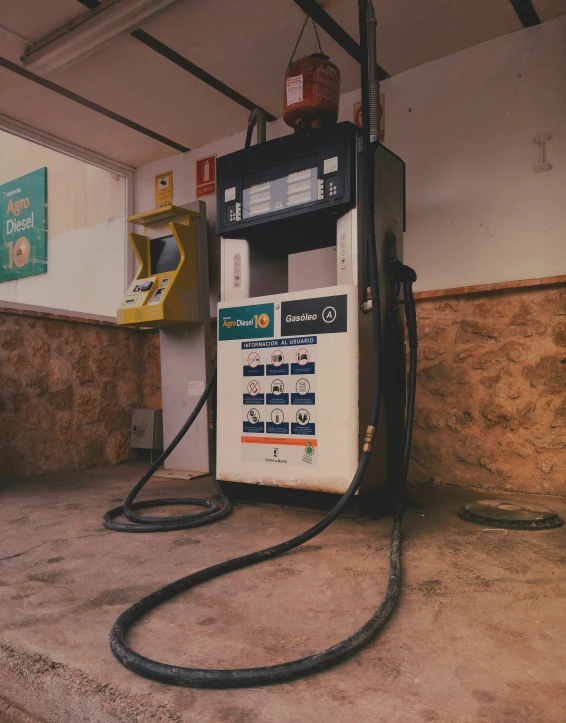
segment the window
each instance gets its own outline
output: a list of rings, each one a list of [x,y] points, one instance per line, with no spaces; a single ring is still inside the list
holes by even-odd
[[[117,307],[124,293],[126,274],[126,199],[127,179],[122,175],[106,170],[0,130],[0,300],[59,310],[115,317]]]

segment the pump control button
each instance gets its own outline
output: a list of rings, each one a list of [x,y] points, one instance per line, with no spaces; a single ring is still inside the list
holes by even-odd
[[[323,169],[324,175],[331,173],[336,173],[338,170],[338,156],[333,157],[324,160],[324,165]]]
[[[235,222],[237,220],[237,209],[235,203],[231,203],[226,205],[226,221],[229,223]]]
[[[324,182],[325,184],[325,189],[324,194],[326,198],[336,196],[338,192],[338,188],[337,175],[326,177]]]

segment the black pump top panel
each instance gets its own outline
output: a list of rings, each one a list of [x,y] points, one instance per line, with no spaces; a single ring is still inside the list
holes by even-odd
[[[325,212],[344,212],[355,205],[355,165],[357,129],[352,123],[342,122],[329,129],[302,135],[290,135],[247,148],[217,159],[217,234],[226,237],[241,237],[244,230],[249,230],[267,223],[271,225],[278,221],[287,221],[302,215]]]

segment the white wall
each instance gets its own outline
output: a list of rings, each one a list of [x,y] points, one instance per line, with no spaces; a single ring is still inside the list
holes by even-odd
[[[566,16],[536,27],[505,36],[396,76],[382,84],[386,111],[385,144],[407,162],[408,229],[405,238],[405,260],[418,272],[417,290],[428,290],[566,274],[566,64]],[[174,203],[181,204],[195,199],[195,160],[214,152],[221,156],[244,146],[244,132],[182,155],[175,156],[138,168],[135,178],[135,203],[136,213],[154,207],[153,175],[164,170],[174,170]],[[532,138],[543,133],[552,134],[546,150],[553,169],[548,173],[534,174],[537,152]],[[340,120],[352,120],[352,105],[359,97],[359,91],[342,96]],[[268,125],[268,139],[290,132],[281,120]],[[206,197],[208,219],[214,230],[216,198]]]
[[[126,181],[124,177],[99,168],[31,142],[0,131],[0,185],[41,167],[47,166],[48,226],[47,254],[48,258],[47,273],[6,282],[0,283],[0,300],[113,317],[124,292],[126,248]]]
[[[437,289],[566,274],[566,16],[556,20],[500,38],[394,77],[386,83],[387,144],[407,161],[408,229],[406,237],[406,259],[419,272],[419,289]],[[552,136],[546,148],[552,171],[536,175],[533,168],[538,159],[533,137],[547,132]]]

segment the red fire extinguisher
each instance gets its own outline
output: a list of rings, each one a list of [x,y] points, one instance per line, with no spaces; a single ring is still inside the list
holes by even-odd
[[[295,130],[323,128],[336,123],[338,116],[340,89],[340,71],[323,52],[314,20],[313,24],[320,52],[292,61],[309,18],[307,16],[285,74],[285,83],[283,113],[283,120]]]

